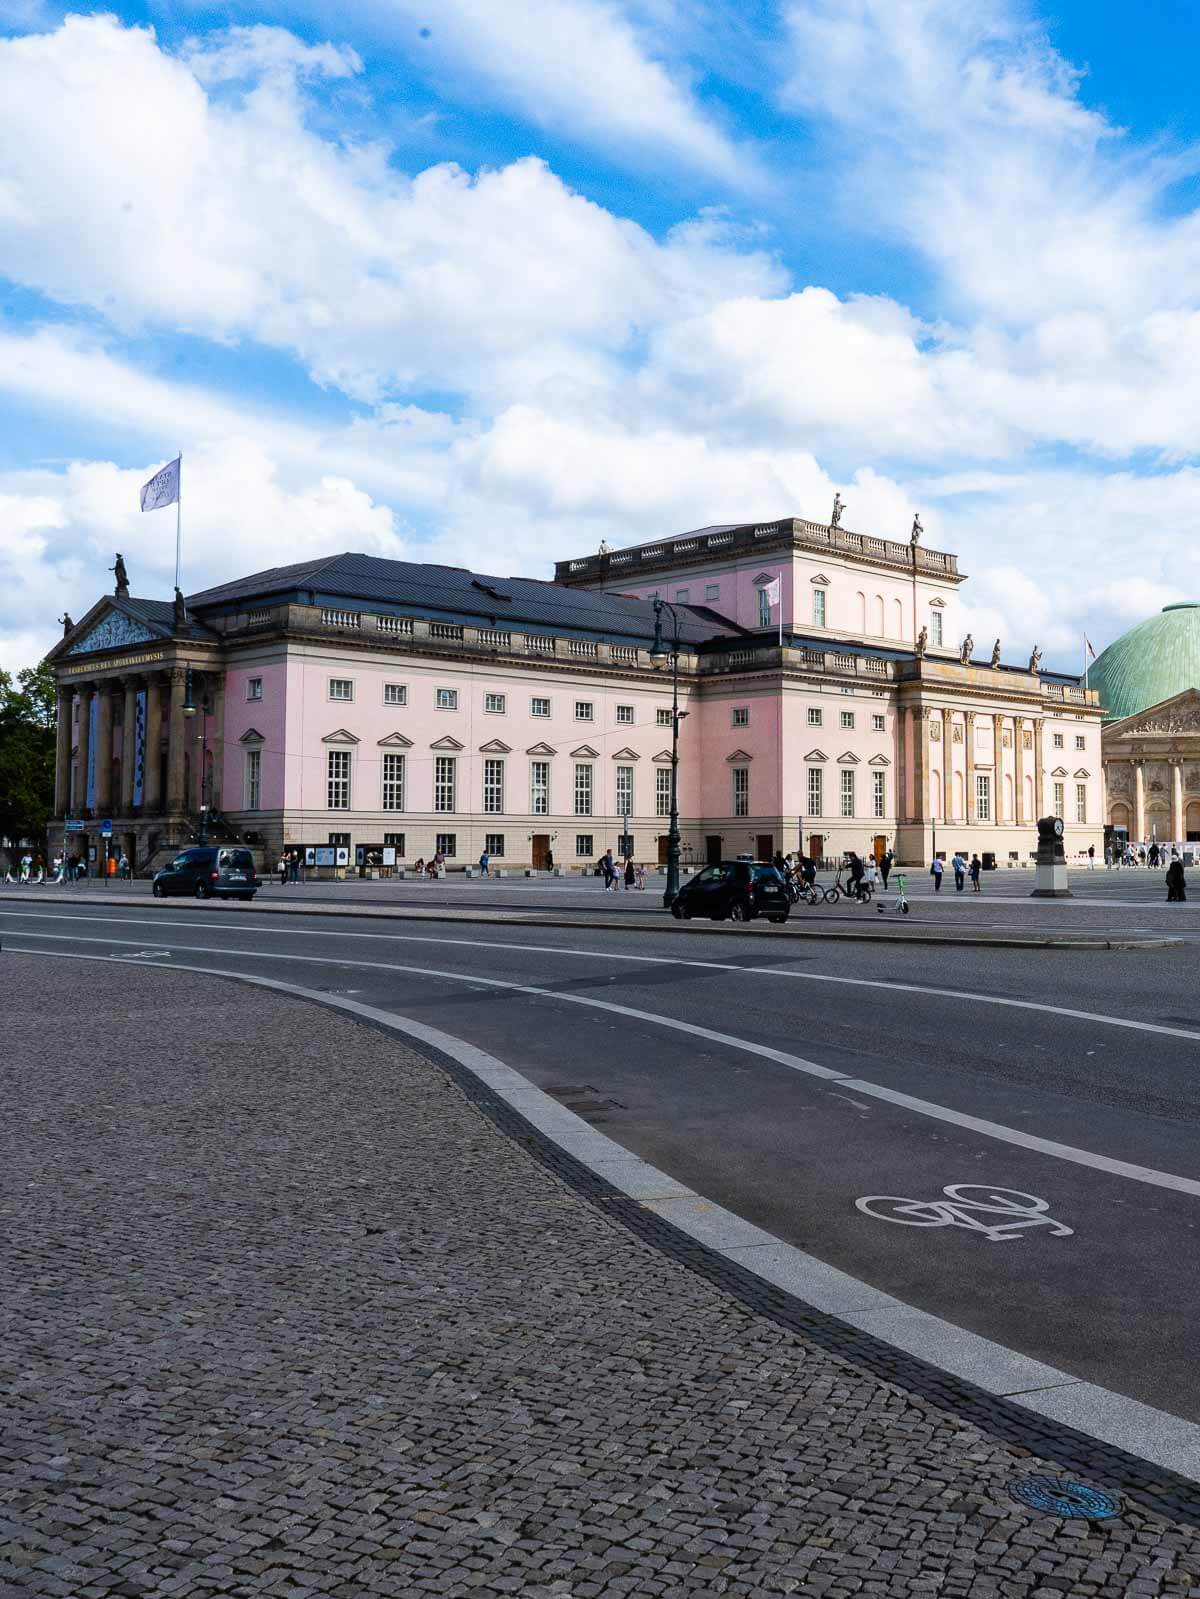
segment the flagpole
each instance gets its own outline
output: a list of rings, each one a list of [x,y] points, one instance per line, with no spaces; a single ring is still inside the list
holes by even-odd
[[[177,591],[181,590],[181,502],[182,454],[180,450],[178,460],[176,503],[177,512],[175,577],[175,587]]]
[[[782,649],[783,641],[782,612],[782,574],[781,571],[777,574],[777,581],[779,585],[780,592],[779,605],[778,625],[779,631],[779,644]]]

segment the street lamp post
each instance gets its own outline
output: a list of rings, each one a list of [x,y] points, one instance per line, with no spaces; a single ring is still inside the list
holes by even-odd
[[[651,664],[659,670],[670,664],[672,672],[672,736],[671,759],[670,812],[668,840],[667,883],[663,898],[664,905],[670,908],[678,894],[680,883],[680,837],[678,821],[678,761],[679,723],[688,712],[680,712],[678,696],[679,676],[679,616],[674,606],[657,597],[654,601],[655,629],[650,655]],[[671,614],[674,635],[669,647],[663,642],[662,615],[664,609]]]
[[[195,693],[192,668],[189,664],[186,671],[184,704],[183,709],[185,717],[192,718],[199,712],[201,720],[201,731],[197,741],[200,745],[200,836],[197,843],[204,845],[208,842],[207,831],[208,796],[207,791],[207,723],[210,707],[206,681],[202,690],[201,702],[197,704]]]

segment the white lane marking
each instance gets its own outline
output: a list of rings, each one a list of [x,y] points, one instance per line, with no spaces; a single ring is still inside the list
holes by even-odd
[[[893,1196],[865,1196],[855,1200],[856,1208],[873,1218],[907,1226],[932,1227],[958,1226],[986,1236],[989,1242],[1019,1240],[1027,1228],[1047,1226],[1055,1237],[1073,1237],[1073,1229],[1050,1217],[1048,1200],[1018,1191],[980,1185],[958,1184],[944,1187],[942,1200],[919,1201]],[[987,1215],[1005,1217],[1005,1221],[988,1223],[975,1218]]]
[[[291,937],[318,937],[441,945],[484,949],[493,954],[506,950],[605,961],[677,966],[783,978],[794,981],[833,984],[962,1000],[962,989],[797,971],[775,967],[667,956],[655,956],[475,939],[442,938],[422,935],[341,932],[335,929],[257,928],[242,930],[246,936],[263,931]],[[1171,1026],[1033,1001],[984,994],[973,990],[970,1002],[1037,1012],[1200,1042],[1200,1032]],[[192,931],[204,930],[201,922],[122,917],[119,925],[173,926]],[[111,923],[110,917],[30,913],[28,919]],[[218,928],[239,931],[234,922],[216,923]]]
[[[174,947],[187,952],[329,966],[339,966],[423,976],[508,991],[603,1011],[697,1037],[763,1058],[803,1074],[839,1084],[845,1089],[887,1101],[932,1118],[965,1127],[981,1135],[1113,1175],[1200,1198],[1200,1181],[1115,1159],[969,1115],[938,1104],[898,1092],[771,1047],[656,1012],[645,1011],[609,1000],[564,993],[531,985],[434,968],[324,956],[241,950],[183,944]],[[74,940],[93,944],[127,945],[135,941],[72,934]],[[24,932],[18,936],[62,943],[67,935]]]
[[[499,1059],[439,1029],[362,1003],[260,976],[177,962],[173,970],[191,971],[304,997],[429,1043],[462,1064],[558,1146],[613,1185],[706,1246],[798,1299],[979,1388],[1200,1483],[1200,1426],[1073,1376],[909,1305],[768,1234],[676,1182],[590,1126]],[[14,951],[41,957],[101,961],[110,957],[44,950]],[[713,1221],[726,1223],[729,1242],[713,1238]]]

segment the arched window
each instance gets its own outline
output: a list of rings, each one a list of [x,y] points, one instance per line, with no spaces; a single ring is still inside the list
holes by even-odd
[[[902,601],[897,597],[893,602],[893,618],[892,637],[898,639],[904,637],[904,618]]]
[[[861,590],[856,593],[857,621],[859,632],[865,637],[867,629],[867,605],[866,596]]]
[[[884,600],[882,595],[874,596],[873,608],[874,632],[879,636],[883,636],[885,632],[885,619]]]
[[[963,774],[956,772],[953,778],[954,800],[954,819],[965,819],[966,814],[964,803],[964,781]]]
[[[943,795],[941,775],[937,770],[931,770],[930,777],[930,785],[929,808],[931,819],[936,821],[945,820],[942,816],[942,799]]]

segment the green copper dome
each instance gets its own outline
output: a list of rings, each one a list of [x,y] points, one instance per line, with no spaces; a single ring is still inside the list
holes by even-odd
[[[1122,719],[1192,688],[1200,689],[1200,603],[1188,602],[1166,606],[1163,612],[1136,625],[1109,645],[1090,666],[1088,678],[1090,688],[1097,689],[1108,720]]]

